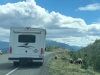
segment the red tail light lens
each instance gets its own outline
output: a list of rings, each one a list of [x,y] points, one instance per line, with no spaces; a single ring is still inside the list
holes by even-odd
[[[39,54],[43,54],[43,48],[41,48],[41,53]]]
[[[12,47],[10,47],[10,54],[12,54]]]

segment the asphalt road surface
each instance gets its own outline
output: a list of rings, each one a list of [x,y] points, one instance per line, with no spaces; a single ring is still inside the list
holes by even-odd
[[[48,72],[48,67],[47,66],[49,62],[49,57],[54,53],[52,52],[46,52],[45,55],[44,62],[43,66],[37,66],[35,62],[34,65],[30,64],[21,65],[17,67],[15,67],[13,66],[13,62],[9,62],[8,59],[8,54],[0,55],[0,75],[50,75],[49,70]]]

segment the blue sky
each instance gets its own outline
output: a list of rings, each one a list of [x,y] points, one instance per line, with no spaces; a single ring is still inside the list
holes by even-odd
[[[83,11],[85,12],[81,11],[76,11],[77,8],[83,6],[85,6],[89,4],[100,3],[100,0],[35,0],[37,4],[46,9],[50,12],[53,11],[55,11],[67,16],[71,16],[77,18],[81,18],[85,20],[87,24],[91,24],[92,22],[96,22],[97,20],[100,16],[99,13],[100,15],[100,11],[91,11],[93,12],[89,11]]]
[[[24,0],[0,0],[0,4],[3,5],[7,3],[15,3],[21,1],[26,1]]]
[[[81,18],[85,20],[87,24],[90,24],[94,22],[97,22],[100,17],[100,11],[91,11],[93,12],[89,11],[76,11],[78,7],[80,7],[85,6],[89,4],[100,3],[100,0],[35,0],[37,5],[38,5],[44,8],[50,12],[54,11],[57,12],[58,12],[63,15],[75,17],[73,18]],[[2,5],[10,2],[11,3],[15,3],[21,1],[27,1],[25,0],[0,0],[0,4],[2,4]]]
[[[23,26],[27,27],[28,26],[35,27],[39,27],[46,28],[47,32],[47,39],[56,41],[64,43],[71,45],[81,46],[85,46],[89,44],[94,42],[95,40],[100,38],[100,4],[100,0],[2,0],[2,1],[0,0],[0,33],[3,33],[1,34],[0,35],[0,40],[9,41],[9,28],[12,26],[16,27],[17,26]]]

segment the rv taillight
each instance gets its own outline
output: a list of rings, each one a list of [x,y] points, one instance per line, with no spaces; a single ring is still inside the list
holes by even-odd
[[[43,48],[41,48],[41,54],[43,54]]]
[[[12,47],[10,47],[10,55],[12,52]]]

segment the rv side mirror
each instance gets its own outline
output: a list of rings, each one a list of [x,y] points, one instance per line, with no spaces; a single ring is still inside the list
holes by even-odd
[[[46,47],[45,50],[46,52]]]

